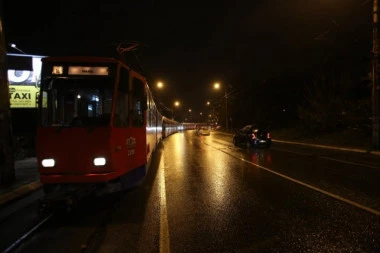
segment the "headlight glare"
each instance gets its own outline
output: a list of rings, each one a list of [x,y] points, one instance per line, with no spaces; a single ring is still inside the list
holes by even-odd
[[[43,159],[41,163],[43,167],[54,167],[55,165],[55,160],[51,158],[47,159]]]
[[[106,160],[105,157],[98,157],[94,158],[93,162],[95,166],[104,166],[106,164]]]

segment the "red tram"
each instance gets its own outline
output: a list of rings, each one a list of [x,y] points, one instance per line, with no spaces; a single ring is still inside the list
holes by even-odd
[[[88,187],[94,188],[100,192],[108,192],[132,187],[138,185],[147,173],[153,152],[161,140],[169,135],[179,131],[182,126],[177,122],[164,117],[157,108],[148,85],[144,77],[132,69],[122,61],[114,58],[96,57],[47,57],[42,60],[41,87],[39,101],[39,123],[37,131],[36,148],[40,179],[43,184],[45,193],[62,192],[66,194],[70,192],[74,193]]]

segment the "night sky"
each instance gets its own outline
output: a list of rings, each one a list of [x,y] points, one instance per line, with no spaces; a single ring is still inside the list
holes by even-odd
[[[231,97],[230,106],[231,110],[259,111],[264,112],[270,108],[291,106],[298,103],[304,79],[329,65],[334,66],[347,65],[354,69],[369,70],[372,29],[372,0],[278,0],[224,1],[169,1],[149,0],[127,1],[19,1],[3,0],[3,19],[6,41],[13,43],[28,54],[47,55],[103,55],[114,50],[119,41],[137,41],[141,45],[136,53],[155,96],[161,102],[170,108],[176,99],[181,102],[181,110],[186,111],[190,108],[196,113],[205,110],[206,100],[215,100],[223,94],[212,89],[212,84],[217,81],[234,93]],[[155,86],[158,80],[165,84],[165,90],[157,90]],[[242,113],[236,117],[245,117]]]

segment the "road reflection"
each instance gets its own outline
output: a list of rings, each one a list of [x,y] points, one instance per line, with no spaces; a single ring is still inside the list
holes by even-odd
[[[265,163],[267,164],[271,164],[271,157],[270,153],[263,150],[253,150],[251,153],[251,162],[254,163],[261,164]]]
[[[213,208],[220,208],[225,205],[225,201],[228,201],[228,190],[230,187],[230,181],[228,175],[229,165],[228,156],[221,152],[217,152],[207,147],[204,151],[205,162],[204,160],[202,164],[205,164],[208,171],[206,177],[208,181],[207,184],[211,192],[210,196],[212,199],[212,203],[216,206]]]

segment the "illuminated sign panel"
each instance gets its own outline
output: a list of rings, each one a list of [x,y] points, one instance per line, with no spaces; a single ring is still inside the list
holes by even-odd
[[[42,56],[35,56],[29,55],[24,57],[32,57],[32,63],[33,71],[27,70],[22,70],[8,69],[9,92],[10,102],[10,108],[37,108],[39,90],[41,75],[41,70],[42,64],[41,60]]]
[[[25,85],[19,86],[21,85],[13,85],[9,87],[10,104],[11,108],[37,108],[38,104],[39,88],[31,85],[23,86]]]
[[[52,74],[58,75],[62,75],[63,73],[63,66],[53,66]]]
[[[35,85],[35,86],[39,85],[41,74],[41,69],[42,65],[41,58],[43,57],[37,57],[31,56],[32,58],[33,67],[33,71],[27,70],[20,70],[8,69],[8,76],[9,84],[12,85]]]
[[[70,66],[68,72],[69,75],[95,75],[106,76],[109,74],[108,67],[95,67],[77,66]]]

